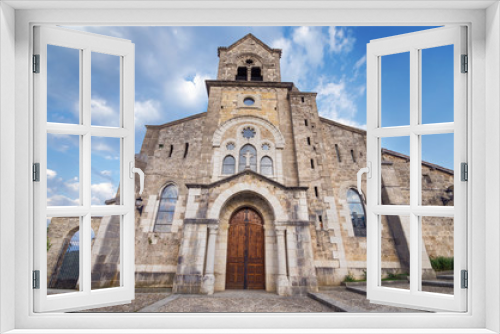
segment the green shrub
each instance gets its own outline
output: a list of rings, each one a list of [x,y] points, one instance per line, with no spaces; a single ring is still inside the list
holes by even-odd
[[[440,271],[449,270],[453,270],[454,268],[454,258],[452,257],[448,257],[438,256],[440,257],[430,258],[431,265],[434,270]]]
[[[349,274],[345,276],[344,282],[354,282],[356,281],[354,277],[350,272]]]

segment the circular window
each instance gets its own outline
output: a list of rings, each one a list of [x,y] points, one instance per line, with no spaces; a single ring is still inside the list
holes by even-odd
[[[235,146],[234,143],[229,143],[226,145],[226,149],[229,150],[233,150]]]
[[[255,131],[254,129],[250,127],[247,127],[243,129],[242,133],[243,137],[249,139],[255,137],[256,132]]]
[[[270,149],[270,145],[266,143],[262,145],[262,150],[268,151]]]
[[[250,106],[254,105],[255,101],[254,99],[250,97],[245,97],[247,98],[244,98],[243,102],[246,106]]]

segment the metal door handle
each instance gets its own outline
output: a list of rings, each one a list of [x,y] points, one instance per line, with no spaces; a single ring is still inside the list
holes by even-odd
[[[129,175],[132,180],[134,177],[134,173],[137,173],[139,176],[140,186],[139,195],[142,195],[142,193],[144,189],[144,173],[141,169],[137,168],[134,167],[134,163],[130,161],[129,166]]]
[[[357,188],[358,192],[360,195],[364,193],[362,192],[361,188],[362,178],[362,174],[366,173],[367,174],[367,178],[370,179],[372,175],[371,172],[371,162],[367,162],[367,167],[363,168],[360,169],[357,173]]]

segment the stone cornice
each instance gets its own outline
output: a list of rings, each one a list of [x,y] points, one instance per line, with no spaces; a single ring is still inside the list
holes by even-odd
[[[280,82],[258,81],[237,81],[215,80],[205,80],[208,95],[210,92],[210,87],[242,87],[249,88],[247,87],[254,88],[278,88],[287,89],[290,91],[294,88],[294,84],[291,82]]]
[[[252,175],[261,179],[281,189],[293,191],[306,191],[309,187],[288,187],[278,182],[258,173],[248,169],[245,170],[236,174],[230,176],[218,181],[211,183],[207,184],[195,183],[187,183],[185,184],[187,188],[199,188],[208,189],[213,188],[236,179],[242,176],[247,175]]]

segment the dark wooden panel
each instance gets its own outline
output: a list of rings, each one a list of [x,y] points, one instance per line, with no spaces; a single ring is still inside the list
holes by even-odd
[[[258,213],[251,209],[247,208],[243,208],[233,215],[231,219],[228,235],[227,265],[226,276],[226,289],[265,289],[264,261],[264,237],[263,222]]]

